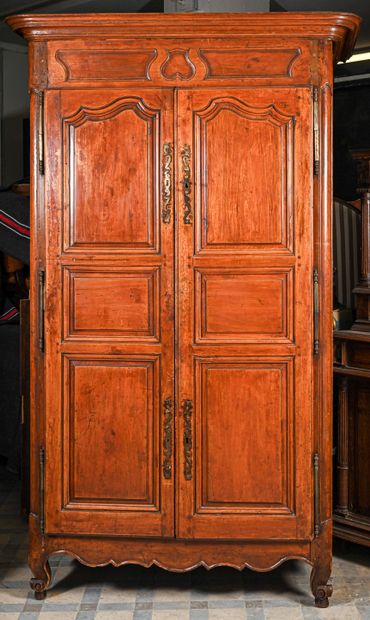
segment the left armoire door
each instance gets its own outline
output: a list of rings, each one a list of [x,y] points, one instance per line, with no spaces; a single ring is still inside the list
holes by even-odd
[[[174,385],[174,330],[172,173],[173,95],[172,90],[85,90],[47,91],[44,96],[45,170],[45,361],[45,532],[58,533],[139,536],[172,536],[174,528],[174,477],[172,452]]]

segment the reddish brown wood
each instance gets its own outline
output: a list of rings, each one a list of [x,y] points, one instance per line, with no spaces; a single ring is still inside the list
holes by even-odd
[[[194,439],[192,480],[184,480],[180,453],[179,483],[178,536],[200,538],[278,538],[309,537],[312,526],[312,412],[312,295],[311,212],[303,207],[311,201],[310,154],[305,147],[311,136],[310,114],[311,94],[309,89],[242,89],[178,92],[178,136],[180,144],[189,144],[192,157],[192,208],[195,225],[195,239],[190,227],[178,226],[179,271],[179,302],[178,333],[180,347],[179,402],[189,399],[195,403],[192,421]],[[196,319],[205,325],[195,345],[189,348]],[[246,267],[250,270],[251,291],[243,288]],[[200,273],[201,281],[193,294],[193,278]],[[306,321],[297,310],[299,304],[307,309]],[[243,326],[248,334],[229,333]],[[223,321],[224,327],[217,328],[217,320]],[[257,260],[259,269],[252,272]],[[192,309],[195,302],[198,318]]]
[[[20,370],[21,404],[22,417],[21,418],[21,479],[22,487],[21,494],[22,514],[27,517],[30,510],[30,366],[31,362],[30,357],[30,299],[22,299],[20,302]]]
[[[335,361],[334,370],[339,398],[338,427],[337,495],[334,499],[334,534],[343,539],[370,546],[370,493],[368,481],[370,473],[370,307],[370,150],[351,151],[357,165],[357,180],[358,192],[362,194],[361,199],[362,231],[361,258],[361,272],[360,281],[354,290],[356,294],[356,320],[350,330],[335,332],[334,340],[341,348],[341,353]]]
[[[370,334],[366,332],[344,330],[335,333],[335,341],[341,343],[344,353],[334,364],[334,374],[339,395],[338,425],[339,423],[337,471],[337,493],[334,499],[334,535],[343,539],[370,546],[370,494],[368,481],[370,473]]]
[[[341,377],[339,388],[339,393],[338,446],[337,471],[338,479],[338,499],[336,507],[336,511],[347,515],[349,507],[349,453],[348,428],[349,424],[348,397],[348,377]]]
[[[8,23],[29,40],[32,132],[32,199],[33,209],[31,343],[32,354],[31,465],[32,476],[30,565],[35,577],[32,586],[40,597],[50,581],[49,554],[67,552],[90,565],[135,563],[180,571],[220,565],[268,570],[288,559],[300,558],[313,565],[311,585],[318,606],[328,604],[331,558],[331,443],[331,294],[330,215],[332,62],[350,55],[360,19],[349,14],[299,13],[279,15],[37,15],[9,17]],[[40,332],[38,270],[46,270],[44,353],[37,349]],[[313,268],[319,280],[319,355],[313,356]],[[40,91],[44,92],[45,176],[40,171]],[[313,88],[317,102],[319,163],[313,171]],[[42,493],[40,448],[45,448],[45,497]]]

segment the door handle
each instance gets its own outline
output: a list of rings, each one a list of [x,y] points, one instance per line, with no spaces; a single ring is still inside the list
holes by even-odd
[[[184,460],[184,476],[187,481],[192,479],[193,452],[192,429],[192,422],[193,404],[191,400],[184,400],[182,404],[183,420],[184,427],[183,436]]]
[[[189,145],[186,144],[182,146],[181,151],[182,164],[183,176],[182,180],[183,192],[184,209],[183,218],[184,224],[192,224],[191,194],[191,151]]]
[[[172,170],[173,148],[172,143],[164,143],[163,148],[162,173],[162,222],[166,224],[171,223],[172,203],[173,202],[172,195]]]
[[[163,407],[164,421],[163,426],[164,430],[163,435],[163,474],[165,479],[171,479],[172,475],[172,462],[173,440],[173,406],[171,397],[164,400]]]

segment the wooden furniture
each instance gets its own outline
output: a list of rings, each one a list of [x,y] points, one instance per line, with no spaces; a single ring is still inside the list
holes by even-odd
[[[21,399],[21,512],[24,517],[28,517],[30,510],[30,299],[22,299],[20,302],[20,377]]]
[[[356,305],[357,313],[356,320],[352,328],[357,331],[363,331],[370,332],[370,149],[364,150],[352,151],[352,157],[356,160],[358,169],[358,192],[362,194],[361,203],[362,225],[362,232],[361,275],[359,284],[354,290],[356,298]]]
[[[352,326],[355,316],[355,296],[353,292],[359,281],[361,257],[361,205],[354,204],[343,200],[337,197],[333,197],[333,293],[333,317],[339,318],[339,326],[333,329],[346,329]],[[334,311],[340,309],[339,315]]]
[[[50,581],[49,555],[64,551],[90,565],[136,563],[178,571],[222,565],[266,571],[293,557],[312,563],[311,586],[318,606],[328,605],[331,554],[332,268],[330,259],[332,62],[350,56],[359,23],[355,15],[320,13],[228,15],[34,15],[10,17],[7,23],[29,40],[32,135],[32,181],[33,219],[31,337],[32,360],[30,565],[35,576],[31,585],[41,599]]]
[[[370,546],[370,488],[369,484],[370,474],[370,333],[351,330],[343,330],[334,333],[335,350],[334,367],[337,418],[335,426],[337,430],[337,456],[335,482],[334,513],[334,536],[347,540]]]
[[[334,501],[334,535],[343,539],[370,546],[370,487],[369,483],[370,473],[370,150],[352,152],[358,163],[358,192],[362,193],[361,204],[362,227],[361,270],[360,282],[354,289],[356,300],[356,320],[350,330],[334,332],[335,351],[334,362],[334,372],[336,389],[337,413],[336,425],[337,435],[336,491]]]

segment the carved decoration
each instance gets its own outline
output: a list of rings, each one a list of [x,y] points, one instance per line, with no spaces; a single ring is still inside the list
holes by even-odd
[[[319,566],[318,564],[314,564],[311,573],[310,581],[311,587],[312,592],[315,598],[315,606],[319,608],[327,608],[329,605],[329,597],[331,597],[333,592],[333,588],[332,584],[327,582],[330,578],[330,567],[324,566]]]
[[[199,49],[199,56],[207,69],[205,77],[206,80],[216,79],[247,78],[292,77],[292,68],[301,53],[300,48],[292,49],[250,49],[226,49],[222,50],[212,49]]]
[[[110,80],[124,81],[137,80],[151,80],[149,72],[151,65],[157,56],[157,51],[154,49],[121,50],[103,49],[75,49],[71,50],[57,50],[55,54],[56,61],[63,67],[65,75],[65,81],[69,82],[73,81]]]
[[[161,74],[165,79],[172,80],[180,79],[181,80],[189,80],[195,75],[196,69],[189,56],[189,50],[177,49],[167,50],[167,58],[160,67]]]
[[[163,166],[162,189],[162,222],[167,224],[171,222],[172,194],[172,157],[173,147],[171,143],[165,143],[163,146]]]
[[[46,597],[46,583],[44,580],[33,578],[31,578],[30,582],[30,586],[33,591],[34,591],[36,600],[44,600]]]
[[[126,97],[120,97],[102,106],[96,107],[81,106],[75,113],[63,119],[64,124],[75,127],[79,127],[88,121],[107,120],[113,118],[125,110],[132,110],[141,118],[146,121],[151,120],[158,115],[158,111],[152,109],[147,106],[140,97],[134,96],[130,96]]]
[[[184,224],[192,224],[191,201],[191,168],[190,163],[191,153],[190,146],[186,144],[182,147],[181,151],[183,172],[183,178],[182,182],[183,188],[184,210],[183,218]]]
[[[119,559],[114,557],[99,555],[99,559],[93,555],[89,554],[89,549],[85,548],[79,553],[66,548],[66,546],[61,544],[57,551],[51,550],[50,555],[57,553],[71,556],[85,566],[94,567],[101,567],[110,565],[116,568],[130,564],[133,564],[148,568],[155,566],[165,570],[177,572],[187,572],[202,567],[208,570],[220,566],[220,562],[215,560],[213,551],[211,549],[209,558],[205,560],[195,560],[192,556],[189,561],[181,558],[184,547],[184,543],[177,545],[171,542],[171,546],[176,550],[176,557],[172,555],[171,559],[163,559],[162,554],[153,558],[153,551],[149,548],[146,554],[141,556],[139,561],[136,556]],[[244,559],[246,551],[239,543],[240,552],[238,560],[234,561],[222,560],[222,566],[229,567],[241,571],[246,568],[258,572],[264,572],[271,571],[282,565],[287,561],[296,560],[301,560],[311,566],[311,562],[305,557],[297,553],[293,553],[283,556],[280,555],[277,559],[269,563],[258,558],[258,560],[249,562]],[[199,556],[199,552],[196,548],[191,555]],[[102,539],[101,544],[105,550],[106,545],[106,540]],[[143,543],[140,539],[136,544],[140,544],[142,551]],[[229,542],[226,547],[231,548]],[[70,541],[65,541],[65,543],[70,543]],[[150,546],[146,543],[146,547]]]
[[[184,476],[186,480],[192,480],[192,419],[193,405],[191,400],[183,400],[183,410],[184,432],[183,438],[184,448]]]
[[[172,473],[172,438],[173,440],[172,425],[173,414],[172,409],[172,398],[166,398],[163,405],[164,411],[164,426],[163,449],[164,453],[163,468],[163,474],[165,479],[171,479]]]

